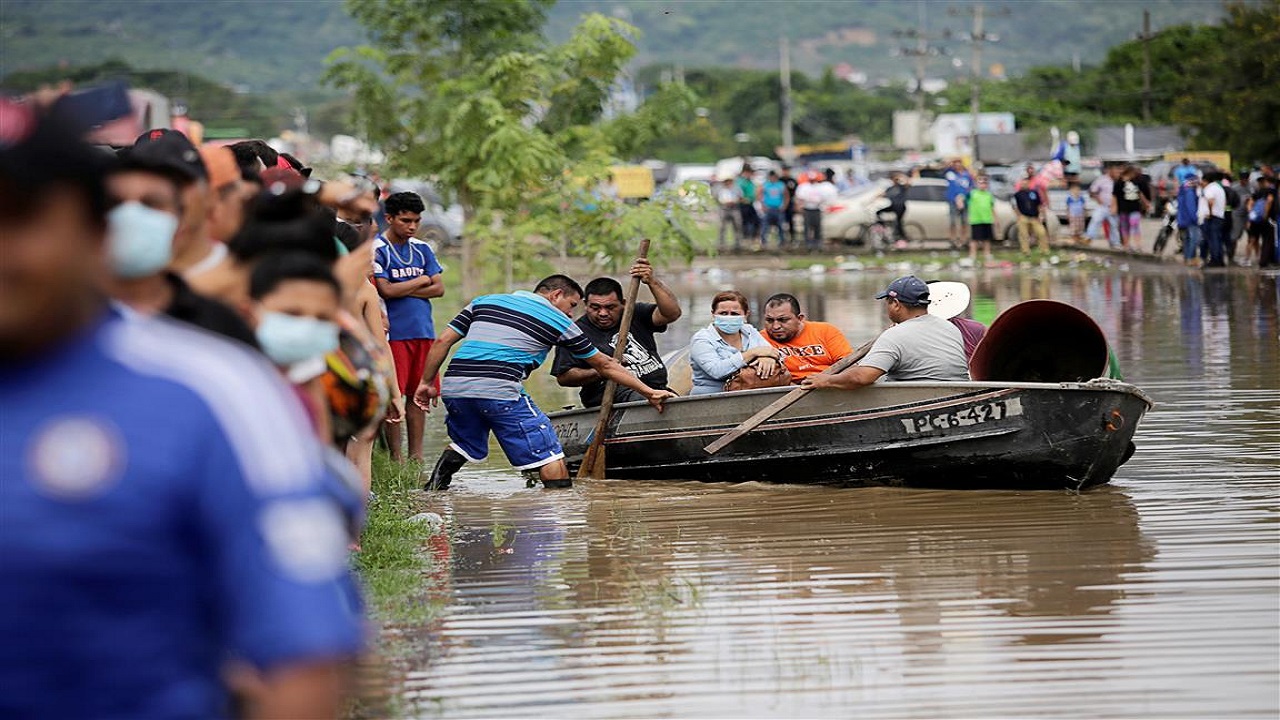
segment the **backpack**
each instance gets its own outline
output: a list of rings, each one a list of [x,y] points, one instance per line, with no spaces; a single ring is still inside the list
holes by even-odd
[[[1248,220],[1253,223],[1260,223],[1266,219],[1265,214],[1267,202],[1267,195],[1260,197],[1255,197],[1253,201],[1253,206],[1249,211]]]
[[[1234,186],[1230,186],[1224,185],[1225,203],[1225,209],[1229,212],[1240,206],[1240,195]]]

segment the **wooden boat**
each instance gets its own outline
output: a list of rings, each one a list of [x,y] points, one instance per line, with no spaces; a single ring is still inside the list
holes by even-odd
[[[1098,375],[1108,372],[1107,347],[1093,321],[1072,307],[1050,301],[1034,301],[1013,307],[994,322],[975,354],[971,369],[975,382],[883,382],[854,391],[816,390],[713,456],[703,448],[792,389],[774,388],[672,399],[661,414],[646,403],[616,404],[605,438],[609,477],[623,479],[682,479],[712,481],[761,481],[860,485],[875,484],[954,488],[1082,489],[1106,483],[1134,451],[1133,438],[1139,422],[1153,403],[1138,387]],[[571,468],[580,463],[598,415],[594,408],[559,412],[550,416]],[[997,375],[1059,376],[1052,382],[992,378]],[[1046,334],[1030,317],[1053,318],[1058,331]],[[1006,344],[1017,352],[1001,352]]]
[[[1107,482],[1134,451],[1132,440],[1137,425],[1152,403],[1137,387],[1105,378],[1082,383],[884,383],[857,391],[817,390],[713,456],[703,451],[705,446],[790,390],[776,388],[672,399],[662,414],[643,402],[617,405],[605,441],[609,477],[632,479],[754,480],[799,483],[874,484],[959,488],[1086,488]],[[550,415],[572,468],[582,459],[597,417],[595,410],[573,410]]]

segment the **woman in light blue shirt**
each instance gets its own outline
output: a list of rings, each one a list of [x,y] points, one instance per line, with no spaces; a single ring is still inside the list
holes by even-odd
[[[779,371],[778,353],[755,328],[745,322],[749,309],[747,298],[738,291],[719,292],[712,300],[712,323],[693,335],[689,355],[693,379],[692,395],[698,395],[723,392],[725,380],[748,364],[754,364],[762,377],[769,377]]]

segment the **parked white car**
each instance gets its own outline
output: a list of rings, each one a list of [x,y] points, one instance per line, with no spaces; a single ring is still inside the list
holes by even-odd
[[[860,244],[864,241],[870,227],[877,222],[876,211],[888,207],[888,202],[883,196],[883,191],[891,184],[889,180],[882,179],[846,192],[827,208],[823,218],[823,233],[827,238],[851,244]],[[904,226],[908,241],[915,245],[930,240],[946,240],[949,236],[949,211],[946,199],[946,180],[927,178],[915,178],[907,191],[907,202]],[[1007,241],[1011,239],[1010,229],[1015,225],[1015,210],[1009,201],[996,199],[995,237]]]

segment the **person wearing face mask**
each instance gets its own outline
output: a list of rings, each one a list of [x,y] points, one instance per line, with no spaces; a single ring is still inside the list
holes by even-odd
[[[294,385],[312,417],[316,431],[323,441],[329,442],[332,435],[321,378],[325,371],[325,355],[339,348],[339,327],[336,321],[341,308],[341,290],[327,263],[317,257],[300,252],[272,253],[258,261],[250,277],[250,295],[253,301],[256,321],[255,334],[262,351]]]
[[[181,208],[178,227],[174,233],[172,254],[169,266],[173,271],[188,277],[193,268],[202,268],[213,262],[208,258],[217,251],[207,235],[208,207],[210,199],[209,173],[197,149],[183,133],[171,129],[157,128],[146,131],[136,139],[131,151],[144,152],[165,156],[175,168],[181,168],[179,189]]]
[[[0,399],[4,428],[0,435],[0,638],[0,716],[30,718],[159,717],[223,717],[231,705],[224,669],[228,658],[238,658],[258,676],[251,709],[253,717],[330,718],[344,714],[352,660],[361,651],[365,625],[349,563],[342,511],[329,488],[336,482],[290,390],[260,353],[186,325],[108,305],[103,292],[110,266],[133,269],[145,263],[111,261],[104,154],[78,140],[79,130],[38,116],[35,110],[0,99]],[[117,218],[146,217],[135,210],[118,212]]]
[[[172,260],[173,242],[183,211],[181,185],[191,174],[190,165],[175,153],[172,145],[167,143],[149,143],[122,150],[106,181],[108,197],[114,206],[108,214],[107,256],[112,270],[108,286],[110,296],[143,315],[163,314],[256,347],[254,333],[236,312],[224,304],[193,292],[179,275],[166,269]]]
[[[754,368],[761,379],[767,379],[780,372],[779,354],[754,327],[746,323],[749,307],[746,297],[738,291],[729,290],[718,293],[711,299],[712,323],[693,335],[689,355],[693,378],[692,395],[710,394],[724,391],[725,380],[748,365]]]

